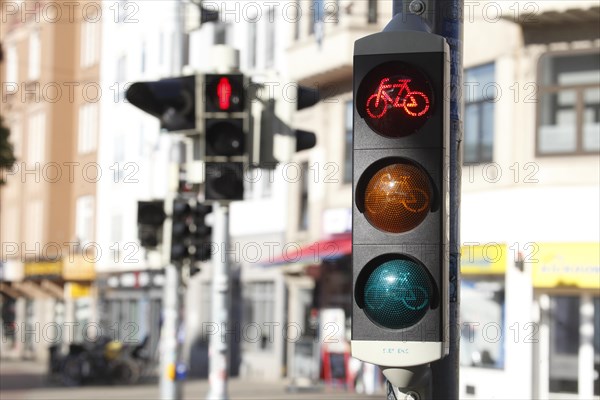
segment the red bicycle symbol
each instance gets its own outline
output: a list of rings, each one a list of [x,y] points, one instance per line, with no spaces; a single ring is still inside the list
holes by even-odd
[[[408,85],[412,79],[401,79],[396,83],[389,83],[390,78],[383,78],[380,83],[376,93],[372,94],[368,99],[366,105],[366,110],[369,116],[374,119],[379,119],[391,108],[403,108],[406,113],[411,116],[416,117],[424,115],[430,107],[429,99],[424,93],[417,91],[412,91]],[[394,99],[390,95],[397,91]]]

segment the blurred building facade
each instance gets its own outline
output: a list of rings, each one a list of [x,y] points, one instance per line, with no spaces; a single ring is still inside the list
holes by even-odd
[[[95,181],[100,173],[96,163],[97,155],[98,96],[99,49],[98,9],[92,6],[81,13],[87,3],[78,3],[71,13],[64,13],[64,3],[26,3],[3,1],[1,34],[4,57],[2,65],[2,115],[11,132],[17,163],[7,175],[7,183],[1,190],[2,247],[3,275],[0,285],[10,324],[3,324],[2,354],[45,358],[48,345],[64,340],[82,340],[86,323],[94,320],[94,295],[91,283],[95,279],[94,261],[98,249],[93,245],[95,216],[94,211]]]
[[[599,225],[584,222],[598,219],[599,151],[600,53],[599,8],[592,2],[538,2],[534,9],[501,7],[499,17],[478,9],[471,11],[472,19],[465,22],[465,87],[463,193],[461,207],[462,272],[461,333],[461,393],[466,398],[506,397],[559,398],[564,395],[591,398],[599,395],[600,345],[598,334],[600,328]],[[577,206],[568,206],[570,199],[576,199]]]

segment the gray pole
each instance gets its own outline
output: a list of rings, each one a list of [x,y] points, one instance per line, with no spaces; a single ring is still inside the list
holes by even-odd
[[[177,400],[181,399],[181,386],[180,381],[176,379],[176,369],[178,361],[179,349],[179,343],[177,335],[180,321],[179,312],[181,301],[181,297],[178,291],[180,280],[180,269],[170,263],[164,268],[165,276],[165,282],[163,300],[163,319],[161,332],[161,336],[160,385],[161,400]]]
[[[176,188],[179,182],[179,173],[172,173],[169,177],[169,189],[165,199],[165,211],[168,216],[163,226],[163,240],[162,265],[165,265],[164,271],[165,275],[162,304],[162,324],[160,336],[160,369],[159,378],[161,400],[181,400],[181,381],[176,379],[176,368],[180,359],[181,347],[178,335],[181,323],[181,311],[182,297],[180,292],[181,280],[181,269],[170,262],[171,255],[172,211]],[[171,172],[178,171],[184,159],[184,151],[178,143],[173,143],[171,147],[170,161]]]
[[[393,14],[413,12],[420,15],[430,28],[431,32],[445,37],[449,45],[451,57],[450,132],[450,160],[449,164],[450,180],[449,188],[450,210],[449,277],[450,281],[449,290],[449,355],[440,361],[432,363],[432,399],[459,399],[459,344],[460,332],[459,328],[460,286],[459,266],[460,262],[460,198],[462,166],[462,149],[461,145],[463,134],[463,105],[461,96],[463,85],[463,13],[464,5],[463,0],[393,0]]]
[[[163,261],[165,277],[163,292],[161,340],[159,383],[161,400],[180,400],[182,395],[181,381],[176,378],[177,373],[176,369],[181,357],[181,344],[179,338],[179,332],[181,321],[182,296],[180,292],[181,280],[181,269],[170,262],[172,221],[169,217],[163,226]],[[182,0],[178,0],[175,6],[177,23],[175,25],[177,39],[174,45],[174,56],[172,60],[172,70],[180,73],[183,68],[183,27],[184,5]],[[179,176],[169,178],[169,190],[165,199],[165,210],[168,216],[172,214],[172,206],[179,181]],[[177,164],[177,171],[185,158],[177,143],[173,143],[171,150],[171,161]]]
[[[212,278],[211,297],[212,301],[211,320],[217,331],[209,337],[209,382],[210,388],[207,398],[209,400],[225,400],[229,399],[227,390],[228,366],[227,326],[228,320],[229,266],[228,255],[227,251],[229,244],[229,209],[228,205],[213,203],[213,241],[218,247],[212,259]]]

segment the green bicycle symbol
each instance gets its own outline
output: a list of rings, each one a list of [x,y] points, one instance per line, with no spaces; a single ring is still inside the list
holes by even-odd
[[[410,273],[401,273],[398,278],[390,276],[384,279],[392,285],[383,288],[376,285],[370,285],[365,292],[365,301],[371,310],[378,310],[386,306],[388,302],[393,301],[393,306],[399,302],[409,309],[415,311],[424,309],[429,304],[429,295],[427,289],[422,286],[409,283],[408,280]],[[382,297],[381,292],[385,293]]]

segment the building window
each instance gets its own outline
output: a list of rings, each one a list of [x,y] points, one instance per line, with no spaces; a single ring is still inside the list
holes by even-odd
[[[79,108],[79,120],[78,143],[78,151],[80,154],[92,152],[96,149],[96,145],[98,126],[98,107],[97,103],[87,103]]]
[[[159,33],[158,55],[158,61],[159,65],[163,65],[164,63],[164,49],[165,45],[164,40],[165,33],[161,30]]]
[[[146,68],[146,43],[144,40],[141,45],[140,64],[140,72],[143,74],[145,72]]]
[[[353,101],[350,100],[345,103],[345,119],[344,123],[345,129],[344,162],[344,167],[343,183],[348,183],[352,182],[352,159],[353,147],[352,149],[353,141]]]
[[[27,162],[32,165],[36,163],[43,163],[45,160],[45,114],[42,112],[36,112],[29,117],[28,122],[27,160]]]
[[[543,56],[540,60],[539,94],[537,148],[537,155],[597,153],[600,149],[600,54],[596,53],[575,55],[571,54],[551,55]]]
[[[256,54],[257,48],[256,50],[257,42],[257,22],[251,21],[248,25],[248,67],[251,69],[256,67]]]
[[[309,34],[316,34],[320,35],[321,34],[323,19],[324,21],[324,0],[314,0],[310,7],[310,21]]]
[[[373,24],[377,23],[378,15],[378,13],[377,4],[379,0],[368,0],[368,22],[369,24]]]
[[[464,163],[474,163],[489,162],[493,160],[494,116],[494,103],[497,99],[496,87],[494,84],[494,77],[495,69],[494,64],[486,64],[486,65],[465,69],[465,86],[466,93],[465,97],[464,136]]]
[[[16,46],[11,45],[7,47],[6,54],[6,81],[12,83],[18,83],[18,54]]]
[[[243,324],[242,329],[244,348],[247,350],[272,350],[274,345],[275,335],[275,287],[274,282],[250,282],[243,285]]]
[[[76,231],[77,241],[82,245],[86,244],[93,240],[93,229],[94,207],[94,197],[90,195],[77,197],[76,204]]]
[[[227,25],[224,23],[216,23],[214,27],[214,44],[217,45],[222,44],[226,44],[227,42]]]
[[[308,230],[309,223],[308,200],[308,181],[309,181],[308,177],[309,173],[308,166],[308,161],[301,164],[300,174],[301,172],[300,182],[301,186],[300,191],[300,204],[299,215],[298,228],[300,231],[304,231]]]
[[[13,151],[14,157],[18,160],[22,159],[23,135],[22,128],[22,124],[20,120],[15,120],[13,123],[9,124],[10,128],[10,134],[9,138],[13,146]]]
[[[265,48],[266,48],[265,61],[265,66],[268,68],[274,66],[275,51],[276,31],[276,27],[275,8],[271,6],[268,11],[268,17],[266,29]]]
[[[41,52],[40,33],[39,29],[35,29],[31,34],[29,38],[29,49],[28,72],[28,80],[33,81],[38,80],[40,76],[41,64]]]
[[[294,26],[294,40],[298,40],[300,38],[301,22],[302,18],[301,17],[302,11],[301,13],[301,8],[300,1],[296,0],[295,4],[295,8],[296,12]]]
[[[99,35],[100,21],[95,22],[82,22],[81,27],[80,63],[82,67],[90,67],[98,62],[99,54]]]
[[[45,245],[43,242],[44,236],[43,238],[44,218],[43,211],[44,209],[42,200],[33,200],[28,203],[26,218],[26,225],[27,229],[25,229],[27,237],[28,249],[36,248],[42,249]]]

